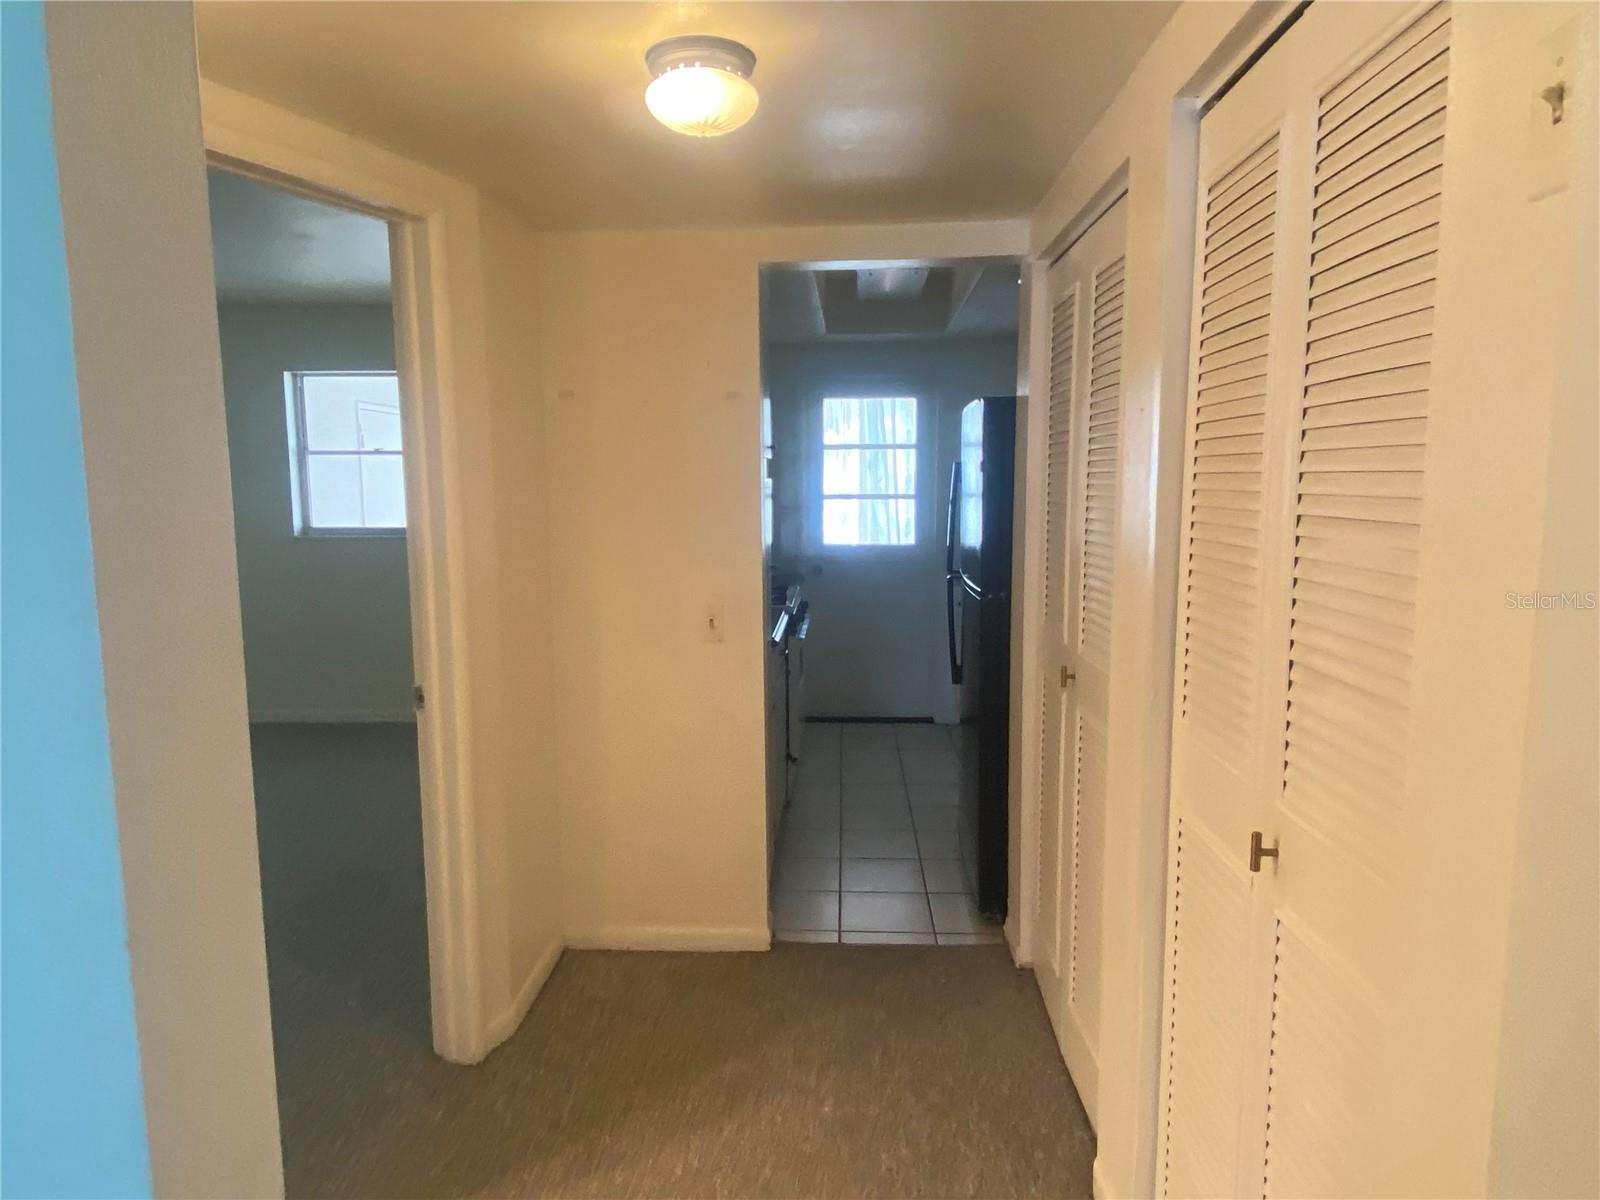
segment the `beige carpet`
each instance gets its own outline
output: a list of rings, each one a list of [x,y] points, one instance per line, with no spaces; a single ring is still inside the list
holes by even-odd
[[[374,756],[394,756],[408,743],[373,731],[313,736],[263,730],[257,744],[274,1013],[288,1189],[291,1196],[412,1197],[1088,1197],[1093,1138],[1052,1038],[1033,977],[1013,968],[1003,947],[779,946],[767,954],[567,953],[518,1033],[477,1068],[449,1067],[427,1049],[426,983],[414,923],[383,936],[384,927],[420,920],[409,850],[399,871],[388,800],[369,788]],[[287,866],[291,850],[319,846],[310,869]],[[306,833],[311,821],[325,822],[338,848]],[[357,866],[367,847],[387,862]]]

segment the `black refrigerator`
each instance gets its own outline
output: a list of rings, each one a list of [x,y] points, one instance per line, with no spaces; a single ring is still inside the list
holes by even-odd
[[[961,719],[956,736],[960,770],[958,837],[963,867],[980,911],[998,920],[1005,919],[1007,898],[1009,707],[1013,498],[1016,434],[1016,397],[987,397],[969,402],[961,413],[959,458],[952,470],[948,507],[945,594],[951,680],[961,691]]]

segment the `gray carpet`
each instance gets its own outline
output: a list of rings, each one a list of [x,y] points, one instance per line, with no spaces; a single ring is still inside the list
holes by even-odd
[[[307,739],[301,730],[257,732],[257,772],[286,1175],[290,1196],[417,1197],[1061,1197],[1089,1195],[1093,1137],[1055,1046],[1032,974],[1014,970],[1003,947],[778,946],[767,954],[567,953],[518,1033],[478,1068],[452,1068],[428,1049],[425,967],[417,954],[420,924],[420,862],[388,828],[396,815],[360,769],[404,751],[406,743],[374,731]],[[314,851],[315,869],[286,864],[294,849]],[[309,821],[336,833],[329,839],[284,827]],[[307,790],[318,796],[291,802],[284,793]]]

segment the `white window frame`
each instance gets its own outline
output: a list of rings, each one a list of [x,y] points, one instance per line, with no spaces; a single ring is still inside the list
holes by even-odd
[[[829,391],[818,399],[816,411],[817,479],[816,538],[819,549],[826,554],[901,553],[915,552],[922,540],[923,445],[925,408],[923,398],[909,389]],[[826,425],[823,415],[828,400],[892,400],[911,400],[913,406],[916,434],[911,442],[830,443],[826,441]],[[825,461],[827,452],[842,450],[910,450],[913,455],[913,491],[909,493],[832,493],[827,490]],[[911,502],[913,518],[910,542],[835,543],[827,541],[824,514],[828,500],[905,500]]]
[[[315,455],[400,458],[404,469],[404,450],[360,450],[316,451],[309,448],[306,424],[303,381],[309,377],[386,377],[398,380],[398,372],[391,370],[288,370],[284,374],[288,417],[293,533],[298,538],[404,538],[407,526],[316,526],[311,523],[308,460]]]

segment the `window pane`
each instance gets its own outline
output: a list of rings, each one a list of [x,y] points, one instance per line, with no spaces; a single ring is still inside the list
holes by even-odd
[[[823,504],[823,523],[824,543],[832,545],[911,545],[915,543],[915,502],[910,499],[824,499]]]
[[[313,377],[302,378],[302,387],[306,448],[310,450],[334,451],[359,449],[360,436],[354,399],[336,389],[318,386],[319,380]]]
[[[397,393],[390,402],[382,403],[363,400],[357,403],[357,417],[360,435],[361,449],[372,451],[400,451],[402,447],[401,424]]]
[[[864,494],[911,495],[915,493],[916,450],[858,450],[824,449],[823,488],[825,494]]]
[[[356,528],[362,525],[361,457],[356,455],[317,455],[307,458],[307,489],[309,501],[308,525],[314,528]]]
[[[365,526],[380,528],[400,528],[405,526],[405,501],[402,459],[396,455],[375,455],[362,458],[361,463]]]
[[[305,415],[307,449],[319,451],[340,450],[401,450],[398,377],[392,373],[366,375],[359,374],[304,373],[300,376]]]
[[[830,397],[823,400],[823,440],[825,444],[882,444],[915,445],[917,439],[916,420],[917,403],[915,397],[883,398],[844,398]]]

